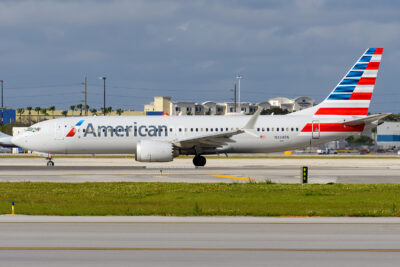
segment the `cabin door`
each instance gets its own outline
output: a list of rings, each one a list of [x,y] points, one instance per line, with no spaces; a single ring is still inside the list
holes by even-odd
[[[65,126],[61,124],[56,124],[55,137],[56,140],[62,140],[64,139],[65,131]]]

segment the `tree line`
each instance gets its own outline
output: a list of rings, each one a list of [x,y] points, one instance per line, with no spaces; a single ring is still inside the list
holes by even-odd
[[[18,108],[16,111],[20,118],[20,121],[22,121],[22,115],[28,113],[28,120],[30,124],[32,121],[32,113],[36,113],[35,117],[38,119],[35,121],[40,121],[40,117],[43,116],[42,120],[44,120],[46,116],[51,116],[55,119],[55,114],[56,106],[51,106],[47,108],[37,107],[34,108],[29,106],[25,108]],[[68,110],[62,110],[61,114],[65,117],[70,116],[82,116],[85,110],[84,104],[78,104],[76,105],[71,105]],[[85,105],[92,115],[106,115],[111,113],[114,111],[112,107],[106,107],[106,109],[102,108],[98,110],[94,108],[90,109],[89,105]],[[115,109],[115,113],[119,116],[123,114],[124,110],[120,109]],[[78,111],[80,113],[74,113]]]

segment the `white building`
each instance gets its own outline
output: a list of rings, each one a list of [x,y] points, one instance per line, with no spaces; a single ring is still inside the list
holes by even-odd
[[[399,149],[400,147],[400,122],[384,122],[384,123],[378,126],[377,129],[376,142],[379,148],[388,149],[394,148]]]
[[[156,96],[150,104],[145,105],[145,111],[161,111],[169,114],[170,115],[225,115],[235,113],[235,103],[231,102],[218,103],[213,101],[207,101],[202,103],[190,102],[175,102],[171,101],[171,97]],[[270,109],[276,107],[293,112],[314,106],[314,101],[311,97],[302,96],[294,99],[290,99],[285,97],[278,97],[272,98],[267,101],[257,103],[241,102],[239,108],[239,103],[236,103],[236,113],[253,114],[259,106],[264,110]]]

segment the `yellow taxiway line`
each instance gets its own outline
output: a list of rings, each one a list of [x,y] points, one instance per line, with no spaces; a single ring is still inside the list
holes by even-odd
[[[248,178],[233,176],[226,175],[216,174],[212,174],[208,176],[223,178],[230,179],[238,180],[251,181],[257,181],[257,179]]]

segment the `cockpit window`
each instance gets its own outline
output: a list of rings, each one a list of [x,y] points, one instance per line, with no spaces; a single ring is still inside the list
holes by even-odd
[[[36,132],[40,131],[41,128],[39,127],[28,127],[26,131],[31,132]]]

